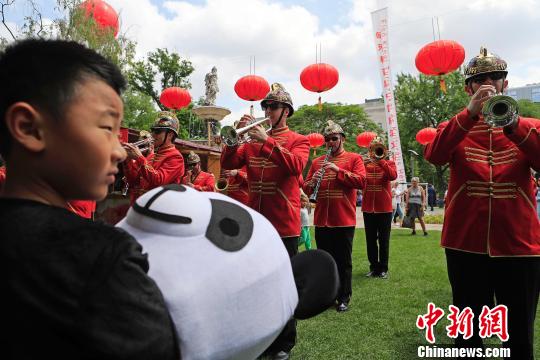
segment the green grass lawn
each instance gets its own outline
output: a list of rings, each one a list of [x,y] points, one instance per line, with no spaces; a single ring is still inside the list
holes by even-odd
[[[369,264],[367,260],[364,229],[357,229],[353,246],[353,292],[349,312],[337,313],[333,308],[314,318],[298,322],[298,336],[297,343],[292,353],[291,359],[415,359],[418,345],[428,345],[423,332],[415,327],[417,316],[426,314],[428,301],[445,310],[445,314],[436,327],[436,345],[451,344],[452,340],[446,336],[448,306],[451,302],[451,291],[447,276],[444,250],[439,246],[440,232],[430,231],[428,236],[410,236],[410,230],[392,229],[390,248],[389,269],[389,279],[367,278],[363,275],[369,271]],[[536,325],[535,342],[535,353],[540,356],[540,328]],[[497,340],[493,339],[489,343],[497,344]]]

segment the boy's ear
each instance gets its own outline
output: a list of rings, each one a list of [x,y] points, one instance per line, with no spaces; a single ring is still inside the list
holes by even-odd
[[[44,130],[44,122],[43,115],[32,106],[25,102],[17,102],[9,107],[5,116],[6,125],[13,139],[21,145],[30,151],[39,152],[45,148],[45,143],[43,134]]]

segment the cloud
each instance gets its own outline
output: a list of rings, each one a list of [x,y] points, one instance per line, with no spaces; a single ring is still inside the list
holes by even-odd
[[[335,88],[322,94],[323,101],[349,103],[362,103],[367,98],[380,97],[381,91],[372,33],[371,12],[383,2],[372,0],[349,0],[351,10],[347,19],[339,24],[323,28],[317,15],[298,5],[289,5],[267,0],[209,0],[199,5],[181,1],[167,1],[160,7],[148,0],[108,0],[121,14],[123,32],[138,42],[137,55],[141,56],[159,47],[167,47],[192,61],[196,69],[191,78],[193,99],[204,95],[204,75],[215,65],[218,69],[220,91],[216,104],[232,109],[229,118],[249,111],[249,103],[238,98],[233,90],[235,81],[250,72],[250,56],[256,55],[256,73],[271,82],[281,82],[292,95],[295,106],[316,103],[318,95],[301,88],[298,75],[304,67],[315,62],[315,46],[322,43],[322,61],[334,65],[340,71],[340,81]],[[483,44],[509,62],[511,85],[517,86],[540,80],[538,76],[540,45],[533,37],[540,16],[538,0],[515,0],[508,2],[481,0],[455,0],[450,3],[440,0],[388,1],[390,32],[390,55],[393,76],[401,72],[417,74],[413,59],[422,46],[433,40],[432,17],[438,16],[441,38],[456,40],[465,47],[467,60],[475,55]],[[262,114],[257,103],[255,108]]]

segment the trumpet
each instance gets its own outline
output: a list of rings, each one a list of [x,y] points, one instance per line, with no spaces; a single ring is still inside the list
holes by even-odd
[[[141,152],[143,152],[147,150],[153,145],[154,141],[155,140],[151,137],[147,137],[147,138],[142,139],[133,143],[128,143],[136,147],[138,147]]]
[[[390,152],[382,142],[378,142],[373,144],[370,148],[369,153],[369,159],[373,161],[380,161],[380,160],[388,158],[390,156]]]
[[[497,128],[508,126],[516,122],[518,118],[518,104],[512,97],[498,94],[486,100],[482,108],[482,114],[486,123],[492,127]]]
[[[255,120],[242,128],[236,129],[232,126],[225,126],[221,128],[220,135],[222,138],[224,143],[228,146],[234,146],[245,143],[249,142],[250,138],[247,134],[248,131],[256,126],[269,122],[270,118],[265,117],[253,119]],[[272,130],[271,123],[266,131],[268,133]]]

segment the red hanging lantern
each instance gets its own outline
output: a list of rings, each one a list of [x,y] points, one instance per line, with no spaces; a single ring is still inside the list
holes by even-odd
[[[160,102],[166,107],[170,109],[174,109],[178,110],[187,106],[191,103],[191,97],[189,92],[185,89],[178,87],[171,87],[164,89],[160,96]]]
[[[357,145],[360,147],[368,148],[371,142],[377,135],[376,133],[372,132],[363,132],[357,136],[356,141]]]
[[[422,145],[426,145],[432,142],[434,139],[436,135],[437,131],[435,128],[428,127],[422,129],[417,132],[416,137],[417,142],[421,144]]]
[[[85,12],[85,16],[92,16],[95,21],[101,29],[111,29],[114,33],[115,38],[119,31],[119,19],[118,15],[114,9],[107,3],[101,0],[87,0],[80,5]]]
[[[263,77],[255,75],[246,75],[238,80],[235,84],[234,89],[236,93],[241,99],[249,101],[255,101],[262,100],[270,91],[270,87],[267,81]],[[253,116],[253,104],[250,107],[250,112]]]
[[[268,83],[263,77],[255,75],[248,75],[239,79],[235,84],[234,89],[237,95],[244,100],[251,101],[256,101],[261,100],[267,95],[270,90],[270,87]]]
[[[307,135],[310,145],[310,147],[315,148],[317,148],[323,145],[325,141],[324,138],[324,136],[318,133],[311,133]]]
[[[422,73],[426,75],[433,75],[440,76],[440,84],[442,92],[446,92],[446,86],[442,77],[443,75],[456,70],[463,63],[465,56],[465,49],[458,43],[451,40],[438,40],[424,46],[416,55],[415,62],[417,69]]]
[[[331,89],[339,82],[339,74],[337,69],[331,65],[323,63],[315,63],[304,68],[300,75],[300,82],[304,88],[310,91],[320,93]],[[319,110],[323,110],[320,95],[318,100]]]

